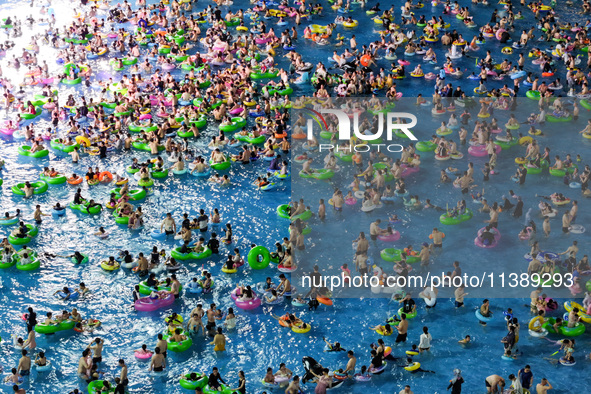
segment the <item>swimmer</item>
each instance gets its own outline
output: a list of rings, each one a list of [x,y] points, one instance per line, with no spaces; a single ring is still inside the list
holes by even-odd
[[[342,348],[339,342],[336,342],[332,343],[327,340],[323,337],[323,340],[326,344],[326,346],[328,350],[325,350],[325,352],[331,352],[346,351],[346,349]]]
[[[386,324],[384,325],[379,325],[374,327],[370,327],[370,330],[377,331],[383,333],[382,335],[390,335],[393,333],[393,329],[391,328],[390,324]]]
[[[486,387],[487,391],[487,393],[502,393],[504,390],[505,385],[505,381],[501,376],[497,375],[489,375],[485,380]]]
[[[401,365],[397,365],[397,367],[409,367],[414,365],[413,359],[409,357],[406,358],[406,363]],[[435,371],[427,370],[425,370],[420,367],[413,370],[408,372],[411,372],[413,374],[420,372],[429,373],[435,373]]]

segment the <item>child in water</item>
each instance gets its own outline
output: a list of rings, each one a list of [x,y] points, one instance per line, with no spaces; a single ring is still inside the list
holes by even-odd
[[[325,350],[325,352],[331,352],[346,351],[346,349],[342,348],[339,342],[336,342],[332,343],[327,340],[323,337],[323,341],[326,343],[328,350]]]

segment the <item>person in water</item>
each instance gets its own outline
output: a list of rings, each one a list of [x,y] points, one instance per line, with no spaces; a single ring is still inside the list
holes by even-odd
[[[323,340],[326,344],[326,346],[328,350],[324,350],[328,352],[333,352],[346,351],[346,349],[342,348],[340,343],[338,342],[331,343],[323,337]]]

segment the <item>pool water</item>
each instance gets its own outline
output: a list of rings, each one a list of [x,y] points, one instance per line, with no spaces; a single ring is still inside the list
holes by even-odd
[[[557,207],[558,215],[551,219],[551,237],[545,237],[542,228],[542,216],[538,207],[542,197],[558,192],[579,203],[579,212],[575,221],[585,227],[591,210],[586,198],[581,195],[580,189],[573,189],[564,184],[562,177],[551,176],[547,173],[536,175],[528,174],[524,185],[520,186],[511,180],[517,168],[513,158],[525,156],[526,147],[517,145],[499,153],[494,174],[487,183],[483,181],[482,169],[489,158],[468,155],[468,145],[457,148],[465,155],[462,160],[435,161],[433,152],[420,152],[421,164],[419,171],[404,178],[410,195],[418,195],[423,204],[427,198],[436,206],[453,208],[459,200],[465,199],[475,217],[459,225],[444,225],[439,222],[440,211],[405,208],[400,199],[368,213],[360,212],[361,199],[353,206],[345,205],[342,213],[335,212],[328,202],[337,187],[347,193],[357,171],[354,165],[337,160],[341,168],[331,180],[323,181],[294,177],[292,183],[294,198],[303,198],[316,212],[320,198],[325,199],[328,215],[327,221],[313,225],[309,241],[320,246],[304,253],[304,260],[310,268],[317,261],[327,260],[336,263],[328,265],[332,273],[340,271],[339,267],[352,259],[351,243],[363,230],[368,236],[370,224],[378,218],[382,220],[381,228],[387,228],[390,215],[396,214],[402,221],[391,226],[402,234],[401,239],[392,243],[370,241],[371,255],[383,268],[392,266],[380,259],[380,250],[390,247],[402,248],[412,244],[415,250],[420,250],[420,244],[426,241],[435,226],[446,234],[443,251],[435,251],[431,271],[439,273],[453,271],[452,261],[459,260],[464,272],[481,276],[485,272],[527,273],[528,262],[522,256],[530,251],[530,241],[522,241],[517,236],[524,227],[527,212],[531,209],[530,218],[536,223],[538,234],[531,240],[537,240],[544,251],[562,252],[576,239],[583,246],[589,234],[563,234],[561,230],[561,216],[570,206]],[[481,193],[484,187],[484,195],[490,206],[495,201],[502,205],[504,195],[514,204],[518,201],[510,197],[510,189],[524,200],[523,216],[517,219],[512,216],[513,209],[500,214],[499,227],[502,237],[497,247],[486,249],[476,247],[473,242],[478,230],[486,225],[489,215],[477,211],[482,205],[473,201],[469,194],[463,194],[450,183],[443,184],[439,181],[440,171],[451,166],[462,172],[468,169],[468,162],[474,163],[476,186],[470,193]],[[575,133],[584,128],[586,118],[582,117],[577,121],[568,123],[568,135],[563,124],[547,122],[542,128],[544,135],[536,138],[541,148],[550,147],[552,160],[556,154],[563,158],[569,153],[574,161],[579,154],[582,160],[576,163],[581,171],[589,161],[591,144]],[[432,117],[428,107],[416,107],[413,99],[398,101],[395,111],[414,113],[419,120],[413,132],[419,140],[429,140],[442,121],[447,121],[450,116]],[[470,295],[478,297],[505,297],[509,296],[528,297],[532,287],[499,288],[497,283],[490,292],[490,285],[474,290]],[[515,113],[519,120],[535,111],[536,102],[526,99],[520,99]],[[325,152],[307,153],[314,158],[313,168],[324,167]],[[493,115],[501,126],[509,120],[509,111],[497,111]],[[563,287],[551,291],[566,298],[571,293]],[[394,144],[408,145],[409,140],[395,137]],[[292,153],[296,156],[304,152],[299,142]],[[524,124],[519,130],[513,132],[527,135],[527,128]],[[391,152],[387,155],[395,159],[401,155]],[[368,154],[364,154],[364,170],[367,166]],[[579,259],[588,251],[581,247]],[[472,119],[476,118],[477,109],[472,111]],[[458,141],[456,132],[449,137]],[[329,144],[326,140],[319,139],[320,143]],[[467,128],[472,132],[472,121]]]
[[[323,336],[357,353],[359,366],[369,364],[369,345],[380,337],[366,327],[382,323],[399,308],[386,300],[367,298],[335,300],[334,307],[321,306],[316,312],[301,310],[301,317],[314,328],[304,336],[280,327],[271,316],[295,310],[290,306],[266,307],[250,312],[238,310],[238,329],[228,333],[227,353],[215,355],[207,341],[196,340],[189,352],[170,355],[167,373],[157,378],[147,375],[148,365],[134,359],[133,350],[146,343],[151,349],[164,326],[163,317],[173,311],[186,316],[197,303],[215,302],[222,310],[234,306],[228,294],[237,283],[252,284],[278,274],[272,269],[254,272],[247,267],[233,278],[219,272],[225,249],[221,248],[220,257],[186,264],[178,274],[183,284],[203,267],[214,272],[217,290],[210,296],[198,297],[187,295],[170,309],[149,313],[135,313],[131,307],[131,289],[139,280],[127,271],[105,273],[97,264],[120,249],[148,253],[153,245],[171,250],[173,242],[160,242],[150,238],[150,231],[158,226],[167,211],[179,219],[184,211],[195,217],[199,209],[219,208],[223,223],[231,222],[237,239],[231,246],[246,251],[251,243],[269,246],[287,234],[286,221],[277,217],[274,209],[291,198],[303,198],[315,208],[318,197],[329,198],[334,185],[342,186],[351,173],[347,168],[331,183],[285,183],[277,191],[262,193],[253,189],[249,183],[266,169],[265,163],[258,162],[246,168],[235,165],[229,173],[234,185],[224,190],[187,175],[156,182],[153,195],[141,203],[147,225],[135,233],[115,224],[107,211],[94,218],[68,210],[64,218],[46,217],[32,246],[36,251],[68,254],[78,250],[90,255],[90,264],[76,268],[66,259],[45,260],[40,271],[26,274],[13,268],[1,272],[0,336],[4,339],[0,360],[5,372],[18,363],[19,354],[8,344],[11,333],[26,334],[20,315],[31,305],[40,314],[76,307],[85,318],[99,318],[103,324],[94,334],[74,335],[67,333],[38,337],[38,345],[56,367],[51,372],[33,373],[24,387],[34,392],[63,392],[87,386],[76,377],[76,359],[96,335],[105,339],[102,369],[111,377],[118,376],[117,359],[124,358],[129,366],[130,391],[148,393],[181,393],[177,377],[189,371],[209,372],[214,365],[231,385],[237,385],[237,371],[245,370],[249,392],[258,392],[266,368],[284,362],[301,376],[301,357],[310,355],[332,369],[345,367],[345,354],[323,353]],[[465,392],[482,392],[482,380],[492,372],[506,376],[529,362],[537,379],[545,375],[562,392],[584,392],[589,383],[584,377],[586,364],[581,349],[589,348],[588,334],[577,340],[576,367],[556,367],[542,359],[558,349],[548,341],[529,337],[523,330],[519,348],[524,354],[519,362],[502,362],[500,339],[506,334],[500,317],[505,307],[512,307],[522,322],[530,318],[523,299],[496,298],[491,302],[497,318],[485,328],[479,325],[472,312],[481,300],[469,299],[462,310],[455,310],[449,300],[442,299],[435,310],[426,311],[421,304],[418,318],[412,321],[408,344],[417,343],[422,325],[428,325],[434,338],[432,354],[417,357],[424,367],[437,373],[412,375],[397,367],[365,384],[346,383],[341,392],[393,392],[410,383],[415,393],[444,392],[454,367],[464,370]],[[89,165],[121,173],[131,162],[129,155],[115,154],[102,161],[90,155],[74,167],[68,158],[51,150],[49,158],[38,161],[17,156],[16,149],[20,142],[1,137],[0,156],[6,162],[0,204],[2,211],[20,209],[28,219],[38,202],[46,213],[55,202],[70,202],[74,193],[74,186],[50,186],[50,192],[27,201],[10,193],[10,186],[25,180],[35,180],[44,165],[69,174],[74,171],[82,174]],[[525,269],[526,244],[517,240],[518,221],[502,218],[503,246],[489,251],[475,248],[471,241],[483,215],[477,215],[468,225],[444,230],[448,234],[443,253],[434,260],[434,268],[450,270],[452,260],[459,259],[465,271],[479,272],[483,261],[498,265],[498,269]],[[344,219],[330,215],[327,224],[312,222],[314,240],[330,240],[329,235],[346,228],[347,237],[320,250],[309,247],[304,256],[322,262],[323,272],[330,273],[351,258],[350,241],[376,217],[386,218],[391,210],[383,210]],[[424,169],[443,166],[426,154],[422,171],[408,179],[408,189],[422,197],[428,195],[436,205],[454,204],[459,195],[456,190],[436,184],[437,174]],[[433,213],[406,213],[395,204],[395,212],[408,221],[397,227],[403,234],[402,241],[415,244],[424,240],[438,221]],[[561,125],[546,125],[542,139],[555,153],[581,153],[584,161],[589,155],[590,142],[576,138],[576,151],[572,151],[573,139],[558,138],[566,133]],[[517,193],[527,198],[526,206],[536,206],[535,193],[549,194],[562,186],[559,179],[542,175],[537,182],[531,178]],[[499,156],[498,181],[487,186],[486,195],[497,199],[514,185],[508,180],[516,166],[503,154]],[[51,296],[57,289],[84,281],[93,293],[87,300],[62,302]],[[349,32],[340,27],[336,28],[348,38],[355,34],[360,45],[370,43],[378,29],[364,13],[354,13],[362,26]],[[308,62],[326,62],[334,47],[321,48],[300,37],[297,49]],[[2,14],[23,16],[37,13],[39,7],[13,1],[0,3]],[[432,91],[429,83],[409,78],[397,83],[407,97]],[[59,26],[69,20],[72,10],[71,2],[53,1]],[[118,80],[105,59],[92,62],[97,78]],[[84,185],[84,195],[104,203],[111,187],[100,185],[89,189]],[[574,237],[562,235],[543,243],[548,250],[564,250]],[[60,97],[75,93],[97,98],[98,91],[79,87],[60,87]],[[439,124],[423,117],[416,134],[426,139]],[[477,24],[484,23],[493,7],[472,6]],[[52,71],[61,67],[53,62],[56,50],[41,47],[40,59],[47,59]],[[325,4],[325,15],[313,18],[312,23],[327,24],[337,15]],[[563,20],[583,21],[573,10],[559,6]],[[101,225],[112,234],[103,242],[90,235]],[[476,341],[466,350],[455,343],[469,333]],[[29,33],[43,30],[35,26],[17,41],[16,54],[27,42]],[[449,15],[453,27],[471,39],[470,31]],[[15,69],[3,69],[4,74],[15,83],[22,82]],[[207,153],[205,138],[190,145],[201,153]],[[310,85],[294,86],[297,95],[312,93]],[[45,114],[35,122],[39,129],[49,126],[49,117]],[[589,207],[581,203],[580,224],[589,216]],[[486,44],[495,53],[500,53],[501,44],[494,40]],[[457,64],[466,68],[475,63],[473,58],[462,58]],[[442,9],[426,7],[418,14],[438,14]],[[516,31],[532,25],[528,19],[516,22]],[[216,135],[216,126],[210,123],[204,137]],[[472,89],[475,81],[450,79]],[[244,0],[238,1],[230,9],[249,8]],[[506,289],[495,296],[523,296]],[[149,155],[133,151],[132,156],[144,161]],[[488,81],[487,87],[500,87],[504,82]],[[423,64],[425,72],[435,71],[435,65]],[[286,59],[277,56],[279,66],[287,67]],[[569,132],[583,128],[583,118]],[[482,159],[472,159],[477,169],[483,165]],[[377,65],[389,68],[390,63],[382,59]],[[407,345],[393,352],[401,357]],[[465,168],[467,159],[453,165]],[[434,44],[441,60],[441,44]],[[188,53],[205,49],[200,44]],[[179,76],[183,73],[176,69],[172,75]],[[10,228],[0,228],[5,236]],[[12,392],[7,385],[0,390]],[[575,238],[585,241],[586,234]],[[527,71],[535,70],[528,62]]]
[[[334,31],[345,37],[345,44],[354,34],[359,48],[379,39],[379,32],[385,28],[375,23],[364,11],[375,4],[371,3],[363,9],[358,5],[352,5],[350,14],[341,14],[331,9],[329,4],[320,4],[324,6],[322,15],[312,15],[308,22],[304,19],[297,29],[299,38],[295,44],[297,52],[302,54],[304,60],[316,64],[321,62],[328,66],[330,73],[343,74],[342,70],[331,68],[335,65],[327,60],[336,49],[341,54],[347,45],[336,47],[333,42],[322,47],[303,37],[303,28],[310,23],[324,25],[334,22],[337,16],[350,16],[359,21],[359,28],[346,28],[339,24]],[[563,63],[556,58],[553,67],[557,70],[554,77],[542,77],[540,67],[532,64],[527,54],[532,47],[550,51],[555,46],[555,42],[537,41],[542,33],[538,28],[534,32],[535,37],[525,49],[515,49],[512,55],[501,54],[501,48],[512,44],[502,44],[494,37],[488,38],[478,51],[468,51],[466,55],[453,61],[454,66],[465,72],[463,77],[446,76],[455,87],[459,85],[470,95],[479,82],[465,78],[474,71],[478,74],[479,68],[474,67],[478,60],[485,57],[486,50],[490,50],[494,60],[499,63],[506,59],[517,65],[518,54],[523,53],[526,58],[524,70],[540,77],[540,81],[550,82],[559,77],[566,87],[565,75],[566,69]],[[405,56],[403,45],[396,52],[398,58],[410,61],[410,65],[406,66],[407,78],[396,81],[398,90],[408,97],[414,97],[419,93],[430,96],[435,81],[427,81],[422,78],[411,78],[408,74],[420,63],[425,73],[433,72],[437,75],[449,48],[444,46],[439,42],[429,43],[435,51],[439,60],[438,65],[423,61],[422,55]],[[442,17],[451,24],[449,31],[455,30],[469,42],[478,32],[478,28],[468,28],[452,14],[442,15],[442,6],[433,7],[427,2],[423,8],[413,10],[417,16],[425,15],[428,21],[431,16]],[[114,56],[111,52],[102,58],[90,61],[97,79],[118,81],[121,77],[121,73],[113,72],[108,60]],[[488,23],[493,10],[497,8],[499,18],[507,15],[502,6],[493,5],[489,6],[461,4],[470,8],[470,12],[478,27]],[[578,12],[578,8],[560,4],[555,7],[560,22],[584,25],[588,18]],[[37,18],[36,13],[44,3],[36,4],[33,9],[27,4],[11,1],[2,1],[2,10],[11,15],[32,15]],[[510,34],[514,40],[518,40],[522,30],[528,30],[536,24],[532,14],[527,7],[516,5],[513,12],[521,11],[526,18],[514,21],[515,30]],[[61,1],[53,1],[50,6],[56,16],[56,26],[61,26],[71,20],[72,8],[69,3]],[[12,53],[17,53],[28,44],[28,33],[42,33],[46,27],[35,25],[25,28],[25,36],[14,41],[16,46]],[[51,71],[61,70],[62,66],[53,62],[56,50],[41,45],[39,59],[53,59],[47,62]],[[391,61],[384,58],[384,48],[377,51],[376,67],[374,74],[382,68],[387,71],[399,60]],[[293,18],[286,18],[287,26],[277,26],[274,18],[261,20],[278,35],[284,30],[295,26]],[[507,77],[499,81],[489,78],[485,84],[488,89],[501,88],[505,83],[512,89],[513,81]],[[233,6],[221,6],[223,12],[249,9],[253,6],[244,0],[236,0]],[[315,91],[309,83],[301,85],[293,85],[294,97],[301,95],[309,95]],[[5,68],[2,75],[19,84],[22,80],[17,71],[11,68]],[[280,54],[285,50],[279,48],[275,60],[279,67],[287,69],[290,62]],[[196,43],[195,47],[187,51],[188,55],[206,51],[202,43]],[[418,37],[422,34],[422,29],[410,25],[402,27],[404,32],[414,31]],[[68,94],[76,92],[79,87],[69,87],[62,84],[59,91]],[[395,22],[400,23],[400,5],[394,5]],[[170,72],[175,77],[183,75],[184,71],[178,68]],[[194,16],[206,6],[196,5],[192,8]],[[128,24],[117,24],[113,27],[131,30],[132,26]],[[87,98],[97,96],[100,91],[85,91]],[[522,84],[517,96],[524,96],[528,88]],[[586,54],[578,50],[577,55],[585,63]],[[106,18],[106,11],[99,9],[99,18]],[[245,19],[246,26],[252,23],[248,15]],[[565,94],[567,90],[557,90],[555,94]],[[209,25],[205,24],[203,30],[202,36]],[[132,4],[132,9],[137,9],[137,4]],[[21,66],[21,74],[27,66]],[[386,9],[387,5],[382,5],[382,10]],[[156,3],[152,0],[148,4]]]
[[[393,392],[408,382],[415,392],[444,392],[452,369],[456,366],[465,372],[465,392],[483,392],[482,380],[493,373],[506,377],[528,363],[534,370],[536,382],[542,377],[548,377],[558,392],[584,390],[582,385],[578,388],[565,388],[572,384],[577,385],[582,382],[568,380],[571,371],[561,366],[556,367],[544,359],[559,349],[548,341],[529,336],[526,331],[530,319],[528,295],[536,286],[500,287],[498,274],[526,273],[528,263],[522,256],[530,250],[529,242],[519,240],[517,235],[524,225],[525,213],[531,208],[531,216],[538,228],[537,240],[542,250],[562,252],[576,239],[580,244],[579,260],[586,252],[587,234],[563,234],[560,229],[560,217],[565,208],[559,208],[559,216],[551,220],[551,238],[546,238],[541,230],[542,218],[537,207],[541,198],[536,196],[560,192],[580,203],[576,222],[586,226],[591,212],[588,202],[577,189],[572,189],[563,183],[563,179],[545,174],[527,176],[525,185],[519,186],[510,179],[516,171],[515,157],[525,156],[525,147],[516,146],[499,153],[495,173],[489,182],[483,182],[481,170],[488,159],[469,156],[466,145],[458,149],[465,155],[462,160],[436,161],[432,152],[421,153],[421,171],[404,178],[410,193],[441,207],[454,207],[459,199],[465,198],[474,215],[472,219],[459,225],[442,225],[439,221],[440,212],[432,210],[407,210],[400,200],[367,213],[360,211],[360,200],[353,206],[344,205],[343,212],[335,212],[327,202],[337,187],[346,194],[356,172],[353,165],[337,160],[340,169],[331,180],[323,181],[294,177],[292,183],[293,200],[303,199],[315,212],[320,198],[326,200],[327,220],[312,219],[309,223],[312,230],[307,239],[306,250],[299,253],[299,262],[305,268],[297,274],[306,274],[316,263],[325,275],[340,275],[340,266],[346,262],[354,272],[352,241],[363,231],[368,235],[370,224],[379,218],[384,229],[391,215],[397,214],[401,221],[392,227],[401,233],[401,239],[392,243],[370,241],[370,258],[387,272],[392,272],[392,264],[381,260],[380,251],[386,247],[402,248],[412,244],[417,250],[422,242],[430,242],[428,236],[435,226],[446,234],[443,249],[432,254],[429,269],[422,269],[416,263],[409,275],[440,275],[453,270],[453,261],[460,261],[463,274],[480,277],[485,273],[498,275],[494,286],[485,285],[480,288],[467,288],[468,296],[465,308],[454,309],[452,288],[440,289],[438,306],[433,310],[424,309],[424,302],[419,299],[419,318],[411,322],[409,342],[415,344],[424,324],[436,339],[431,355],[418,356],[423,369],[434,370],[435,374],[419,374],[412,376],[397,367],[395,382],[379,387],[380,392]],[[479,205],[451,185],[439,183],[439,171],[450,166],[466,171],[468,162],[474,163],[476,191],[484,190],[489,204],[496,201],[502,204],[502,195],[510,196],[510,188],[524,200],[524,216],[518,219],[511,217],[512,211],[500,213],[499,228],[502,235],[498,247],[490,249],[477,248],[473,242],[478,229],[484,227],[489,215],[477,212]],[[366,328],[381,323],[399,307],[388,303],[389,294],[375,294],[366,289],[346,288],[335,290],[335,314],[344,304],[347,311],[333,330],[332,340],[339,339],[347,349],[347,332],[354,338],[361,335],[365,340],[355,342],[365,344],[380,337]],[[562,159],[569,152],[574,160],[578,153],[583,160],[577,163],[580,169],[589,161],[591,145],[575,133],[584,127],[587,118],[583,115],[579,120],[567,124],[546,123],[542,128],[544,136],[537,138],[542,150],[549,145],[552,157],[559,155]],[[522,325],[518,349],[524,353],[514,362],[501,360],[502,346],[500,342],[506,332],[501,313],[510,307]],[[396,111],[413,113],[419,120],[413,132],[419,140],[428,140],[442,121],[450,116],[432,117],[429,108],[417,107],[411,99],[397,101]],[[489,298],[494,306],[495,322],[482,328],[473,314],[484,298]],[[548,316],[563,316],[562,304],[571,294],[565,286],[544,288],[548,296],[558,298],[560,307]],[[573,368],[585,368],[587,361],[580,362],[587,353],[589,337],[585,334],[577,339],[578,363]],[[536,109],[536,102],[520,98],[516,115],[520,121]],[[327,153],[307,152],[314,160],[312,168],[322,167]],[[477,338],[472,348],[465,349],[456,343],[467,334]],[[500,125],[505,124],[510,112],[497,110],[494,114]],[[299,142],[293,150],[294,157],[306,151]],[[409,139],[396,138],[392,143],[408,145]],[[411,288],[415,300],[420,289]],[[360,303],[351,301],[350,297],[361,297]],[[369,156],[364,154],[364,170]],[[527,128],[523,126],[518,132],[526,133]],[[393,159],[398,158],[400,154],[389,154]],[[379,377],[371,384],[382,383]],[[360,314],[362,328],[357,327]],[[581,286],[589,278],[583,276]],[[471,112],[475,120],[477,109]],[[358,361],[367,364],[367,358]]]

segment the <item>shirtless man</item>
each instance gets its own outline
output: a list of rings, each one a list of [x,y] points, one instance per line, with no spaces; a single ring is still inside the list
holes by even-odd
[[[345,368],[344,373],[351,376],[354,374],[357,360],[352,350],[347,351],[347,355],[349,359]]]
[[[217,314],[216,305],[215,303],[212,303],[206,313],[207,315],[207,329],[209,330],[214,327],[216,326],[216,324],[215,320],[219,318]]]
[[[177,278],[175,274],[171,275],[172,284],[171,285],[171,289],[169,293],[174,295],[175,299],[178,299],[180,296],[180,287],[181,285]]]
[[[425,267],[429,265],[429,261],[431,249],[430,249],[428,244],[426,243],[427,242],[423,243],[420,251],[418,256],[421,260],[421,266]]]
[[[155,347],[155,352],[151,359],[150,368],[150,370],[155,372],[159,372],[163,371],[166,365],[166,361],[165,357],[161,354],[161,350],[159,347]]]
[[[172,217],[171,213],[167,213],[165,218],[162,222],[160,232],[161,230],[162,233],[163,229],[166,234],[167,239],[169,235],[174,235],[176,232],[176,224],[173,218]]]
[[[488,221],[487,221],[492,227],[496,228],[498,224],[499,213],[497,210],[491,209],[490,213],[489,211],[490,220]]]
[[[433,227],[433,231],[430,237],[431,238],[433,242],[433,246],[437,248],[441,248],[442,246],[443,239],[445,236],[445,234],[437,230],[439,229]]]
[[[569,211],[565,211],[562,217],[562,229],[563,233],[569,233],[570,230],[569,230],[571,222],[570,214]]]
[[[465,292],[465,288],[464,284],[462,284],[456,288],[454,292],[455,300],[455,308],[459,308],[464,306],[464,299],[466,295],[468,295],[469,294]]]
[[[381,221],[380,219],[376,219],[375,221],[370,224],[370,237],[373,241],[377,240],[377,236],[384,234],[385,232],[380,226]]]
[[[505,381],[501,376],[494,374],[496,375],[491,375],[486,378],[485,381],[487,392],[488,393],[502,393],[504,389],[505,385]]]
[[[344,202],[341,191],[340,193],[336,193],[333,197],[333,208],[337,211],[342,211],[343,206]]]
[[[572,245],[567,248],[568,249],[561,253],[559,253],[559,255],[563,255],[567,254],[569,258],[575,262],[576,262],[576,256],[579,250],[577,241],[573,241]]]
[[[203,162],[202,159],[198,159],[199,161],[195,163],[194,161],[193,165],[194,163],[194,167],[190,174],[193,174],[196,170],[198,173],[202,173],[206,172],[206,166]]]
[[[406,342],[407,336],[408,326],[409,324],[407,319],[406,318],[406,314],[402,313],[400,317],[402,319],[401,320],[398,326],[394,326],[398,331],[398,335],[396,339],[397,344],[401,342]]]
[[[535,256],[530,262],[528,265],[528,274],[530,275],[534,273],[538,273],[540,272],[542,267],[542,264]]]
[[[548,381],[546,378],[542,378],[541,382],[536,385],[536,394],[547,394],[549,390],[553,389],[553,387]]]
[[[280,282],[276,289],[277,292],[278,290],[278,296],[282,296],[286,293],[291,293],[292,289],[290,281],[288,280],[284,274],[280,274],[279,277],[280,278]]]
[[[97,337],[89,344],[88,348],[93,351],[94,357],[93,355],[92,362],[95,364],[102,362],[102,351],[104,343],[105,342],[101,339]]]
[[[357,242],[357,243],[356,255],[362,254],[366,254],[368,250],[369,246],[369,243],[366,238],[364,233],[362,232],[361,232],[358,238],[353,242]]]
[[[17,373],[18,371],[21,376],[26,376],[30,374],[31,365],[31,361],[30,357],[27,356],[27,350],[23,349],[22,350],[21,352],[22,356],[19,361],[17,368]]]
[[[120,379],[120,380],[124,386],[127,386],[129,382],[127,377],[128,373],[128,368],[126,364],[125,363],[124,359],[119,359],[118,364],[120,368],[121,366]]]
[[[167,356],[167,348],[168,344],[166,340],[163,339],[163,335],[162,334],[158,334],[158,340],[156,345],[156,349],[159,349],[161,353],[162,357],[166,358]]]
[[[460,188],[463,194],[468,193],[469,189],[470,189],[470,185],[473,181],[469,176],[465,175],[460,178]]]
[[[147,259],[144,257],[143,253],[139,253],[137,260],[138,266],[138,271],[137,271],[140,276],[145,275],[147,274],[148,270],[149,263]]]

